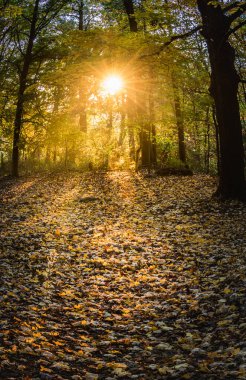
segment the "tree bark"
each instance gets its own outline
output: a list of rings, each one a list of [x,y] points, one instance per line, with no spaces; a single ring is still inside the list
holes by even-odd
[[[127,16],[128,16],[130,31],[133,32],[138,32],[138,25],[136,20],[134,8],[133,1],[131,0],[123,0],[123,2]]]
[[[78,11],[79,15],[79,30],[83,31],[84,29],[84,1],[82,0],[80,0]]]
[[[129,95],[128,96],[127,104],[128,116],[128,123],[130,120],[130,125],[128,125],[129,144],[130,152],[130,158],[136,162],[137,160],[138,162],[138,157],[139,153],[136,152],[134,130],[134,126],[132,125],[133,115],[135,111],[136,105],[135,98],[133,101],[133,97],[134,99],[136,94],[134,89],[136,88],[132,89],[132,95],[130,100]],[[125,9],[125,11],[128,17],[130,31],[134,33],[138,32],[138,25],[135,16],[134,6],[132,0],[123,0],[123,4]]]
[[[186,154],[185,143],[184,126],[183,117],[182,113],[178,88],[174,72],[172,72],[171,75],[172,84],[174,97],[174,108],[175,112],[177,129],[178,135],[178,152],[179,160],[185,164],[186,164]]]
[[[86,103],[85,86],[81,86],[84,88],[80,88],[79,91],[80,112],[79,115],[79,125],[80,129],[83,133],[87,133],[87,120]],[[78,8],[79,25],[79,29],[80,31],[84,31],[85,30],[84,19],[84,8],[85,4],[84,0],[80,0]]]
[[[126,113],[125,96],[126,95],[122,94],[121,101],[120,120],[120,133],[119,137],[118,146],[120,146],[121,147],[123,145],[126,134]]]
[[[235,51],[228,41],[228,37],[231,24],[231,19],[223,13],[220,5],[213,6],[209,0],[197,0],[197,4],[202,18],[202,34],[205,38],[207,43],[210,63],[211,67],[211,84],[210,91],[215,103],[216,117],[218,125],[220,150],[220,164],[219,183],[215,195],[223,199],[237,199],[246,200],[246,187],[244,173],[244,154],[242,132],[242,127],[240,117],[239,105],[237,96],[239,81],[239,77],[235,68]]]
[[[152,124],[151,129],[151,133],[152,137],[151,135],[152,140],[151,159],[152,165],[157,166],[157,151],[156,147],[157,149],[156,138],[156,128],[155,124]]]
[[[219,134],[218,125],[217,121],[216,116],[215,106],[213,104],[212,112],[213,120],[215,131],[216,146],[217,164],[217,172],[220,177],[220,161],[221,163],[220,154],[220,147]]]
[[[27,80],[29,69],[32,59],[32,54],[34,42],[36,35],[36,24],[38,19],[38,15],[39,7],[40,0],[36,0],[35,3],[32,18],[27,46],[24,58],[23,66],[20,74],[19,87],[17,103],[15,116],[14,127],[13,145],[12,154],[12,174],[15,178],[19,176],[19,153],[20,137],[22,125],[22,121],[24,100],[24,96],[26,88]]]
[[[150,133],[149,129],[150,127],[151,126],[143,124],[141,129],[140,138],[141,156],[141,165],[143,168],[147,168],[150,167]]]
[[[204,165],[206,174],[209,174],[210,168],[210,108],[208,105],[206,112],[206,118],[205,120],[207,128],[205,133],[204,146]]]

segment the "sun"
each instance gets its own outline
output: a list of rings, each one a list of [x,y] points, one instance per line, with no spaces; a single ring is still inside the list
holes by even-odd
[[[110,75],[105,78],[102,83],[102,87],[104,92],[110,95],[114,95],[121,91],[121,90],[123,87],[123,82],[122,78],[118,75],[114,74],[116,75]]]

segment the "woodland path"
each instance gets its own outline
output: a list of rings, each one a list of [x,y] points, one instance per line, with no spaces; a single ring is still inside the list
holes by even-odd
[[[180,379],[246,379],[246,206],[238,202],[219,203],[210,199],[214,186],[214,180],[207,176],[156,178],[144,178],[141,174],[111,172],[98,174],[64,174],[0,181],[0,354],[0,379],[53,379],[92,380],[135,379],[139,380]]]

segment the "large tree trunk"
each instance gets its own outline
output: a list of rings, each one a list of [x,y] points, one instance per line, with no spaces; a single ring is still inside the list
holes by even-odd
[[[239,78],[235,68],[235,53],[233,48],[228,41],[228,34],[231,23],[229,17],[226,16],[219,5],[213,6],[209,0],[198,0],[197,4],[202,17],[203,25],[202,33],[205,38],[207,43],[211,68],[211,94],[214,99],[216,112],[216,117],[218,124],[220,151],[220,164],[219,183],[216,195],[224,199],[237,199],[246,200],[246,187],[244,173],[244,154],[242,134],[242,128],[240,118],[239,105],[237,95],[238,90]]]
[[[212,113],[213,117],[213,121],[215,130],[216,148],[217,162],[217,172],[220,177],[220,161],[221,163],[220,154],[220,149],[219,132],[218,125],[216,117],[216,113],[214,104],[213,103]]]
[[[19,174],[19,153],[20,137],[22,125],[22,121],[24,101],[24,96],[26,88],[27,79],[32,58],[32,54],[33,46],[36,35],[36,25],[38,17],[38,13],[39,5],[40,0],[36,0],[35,3],[32,18],[29,36],[22,69],[20,75],[18,96],[15,116],[14,127],[13,145],[12,154],[12,175],[17,178]]]

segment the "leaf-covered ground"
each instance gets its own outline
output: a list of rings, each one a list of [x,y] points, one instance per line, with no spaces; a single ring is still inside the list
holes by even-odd
[[[0,182],[1,237],[0,242],[0,302],[0,379],[70,379],[74,380],[119,379],[155,380],[162,379],[246,379],[246,233],[246,207],[237,202],[220,203],[210,199],[215,182],[207,176],[156,178],[145,178],[139,174],[110,172],[105,174],[65,174]]]

